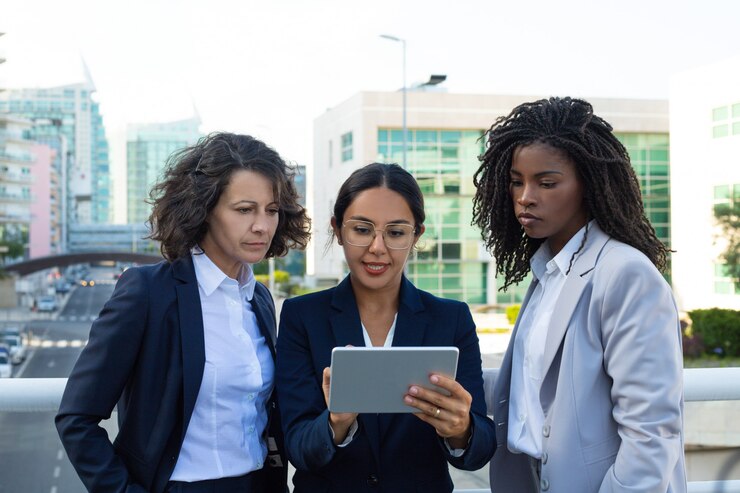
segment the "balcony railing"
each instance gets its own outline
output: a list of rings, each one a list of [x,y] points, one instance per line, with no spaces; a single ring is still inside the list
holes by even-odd
[[[0,412],[52,412],[57,411],[66,382],[66,378],[14,378],[12,379],[0,379]],[[702,368],[702,369],[684,369],[684,390],[686,402],[705,401],[721,401],[740,400],[740,368]],[[689,483],[689,493],[740,493],[740,480],[727,480],[723,481],[701,481]],[[484,380],[495,380],[498,374],[498,369],[484,369]],[[491,493],[486,489],[467,489],[465,490],[455,490],[455,493]]]

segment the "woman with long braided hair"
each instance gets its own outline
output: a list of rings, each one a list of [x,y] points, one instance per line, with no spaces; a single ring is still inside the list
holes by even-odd
[[[499,374],[492,389],[486,389],[496,425],[498,447],[490,466],[492,492],[686,492],[683,444],[683,410],[682,365],[678,313],[670,287],[659,273],[667,264],[668,248],[660,242],[644,213],[638,182],[626,151],[606,121],[595,115],[589,102],[568,98],[550,98],[520,105],[507,116],[498,118],[487,133],[488,144],[475,177],[474,219],[496,261],[497,274],[504,276],[504,289],[522,281],[531,271],[533,279],[524,301]]]

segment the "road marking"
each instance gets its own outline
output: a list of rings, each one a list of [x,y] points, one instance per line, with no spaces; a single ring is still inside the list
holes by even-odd
[[[54,478],[58,478],[60,474],[61,469],[60,466],[55,466],[53,476]]]
[[[53,346],[54,342],[49,340],[45,340],[41,342],[41,347],[44,348],[49,348]]]
[[[78,340],[74,340],[69,343],[70,347],[82,347],[85,343],[85,341]]]
[[[16,379],[17,378],[21,377],[28,365],[31,360],[35,354],[35,350],[30,350],[27,355],[24,361],[19,368],[15,375]]]
[[[60,348],[64,348],[68,346],[69,345],[69,341],[65,340],[58,340],[56,343],[56,347]]]
[[[47,366],[50,368],[53,368],[55,366],[55,362],[54,360],[50,360]]]
[[[57,488],[56,486],[52,486],[50,490],[50,493],[57,493]]]
[[[62,449],[59,449],[57,453],[57,460],[62,460],[64,456],[64,453]]]

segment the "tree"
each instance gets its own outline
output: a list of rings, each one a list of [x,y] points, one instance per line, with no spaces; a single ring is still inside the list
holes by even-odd
[[[727,243],[725,251],[720,255],[720,259],[724,262],[727,273],[733,280],[736,290],[740,291],[740,200],[731,205],[727,204],[720,204],[716,206],[714,210],[715,216],[723,232],[723,236]]]

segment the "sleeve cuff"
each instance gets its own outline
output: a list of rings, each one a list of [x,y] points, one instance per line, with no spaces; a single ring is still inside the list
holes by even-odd
[[[352,440],[358,428],[357,419],[351,425],[347,433],[345,440],[341,443],[336,446],[342,448],[346,447]],[[329,430],[333,441],[335,436],[333,429],[329,425]]]

